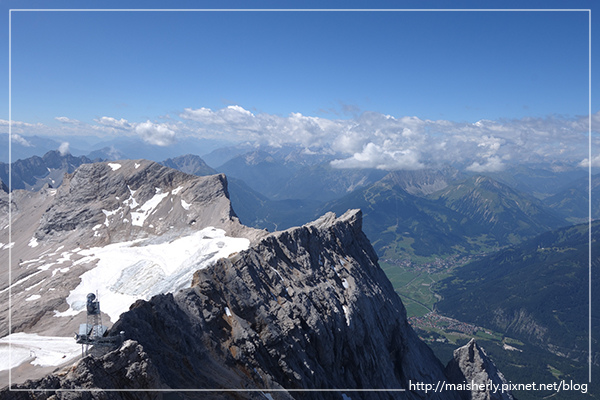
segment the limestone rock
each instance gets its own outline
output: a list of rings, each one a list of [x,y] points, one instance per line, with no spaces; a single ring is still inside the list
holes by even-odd
[[[452,382],[457,384],[466,383],[470,384],[474,382],[477,385],[484,385],[490,382],[494,385],[500,385],[508,383],[503,375],[481,347],[476,343],[475,339],[471,339],[468,344],[455,350],[453,358],[448,364],[446,368],[446,374]],[[513,395],[509,392],[505,393],[501,392],[494,393],[487,388],[484,390],[473,390],[470,392],[462,392],[463,399],[468,400],[514,400]]]
[[[355,399],[423,399],[459,399],[455,393],[434,394],[411,389],[409,382],[435,383],[446,380],[440,363],[407,323],[405,308],[377,262],[377,256],[361,229],[362,219],[360,210],[351,210],[338,218],[330,213],[307,225],[271,234],[258,241],[247,250],[221,260],[195,274],[192,287],[173,294],[155,296],[149,301],[138,301],[112,326],[111,335],[124,330],[125,337],[136,342],[147,356],[134,358],[135,362],[109,373],[104,363],[87,361],[99,370],[87,376],[71,379],[87,385],[101,385],[117,382],[127,382],[126,373],[137,360],[145,360],[156,368],[157,378],[144,381],[150,387],[159,386],[173,390],[212,389],[216,392],[185,392],[185,397],[208,398],[263,398],[262,390],[274,399],[341,399],[342,395]],[[355,389],[403,389],[407,391],[351,391]],[[339,389],[339,391],[301,391],[305,389]],[[65,387],[67,380],[55,381],[55,387]],[[106,375],[112,376],[113,381],[103,380]],[[222,388],[236,391],[221,393]]]

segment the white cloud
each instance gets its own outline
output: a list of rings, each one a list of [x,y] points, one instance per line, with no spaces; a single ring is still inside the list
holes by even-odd
[[[133,125],[131,124],[126,120],[122,118],[118,120],[114,118],[110,117],[103,116],[103,117],[93,120],[103,126],[117,129],[128,130],[133,128]]]
[[[62,156],[66,156],[65,155],[70,153],[69,148],[69,142],[62,142],[58,150]]]
[[[600,167],[600,154],[592,158],[592,167]],[[589,158],[585,158],[578,164],[580,167],[589,168]]]
[[[10,123],[12,126],[13,127],[33,127],[36,125],[28,123],[20,121],[16,121],[14,120],[10,121],[2,119],[0,119],[0,126],[9,126]]]
[[[55,117],[55,121],[56,120],[62,123],[68,124],[72,124],[77,125],[82,123],[80,121],[75,119],[71,119],[67,117]]]
[[[137,124],[135,128],[135,132],[147,143],[159,146],[167,146],[175,142],[175,132],[163,124],[156,124],[149,121],[143,123]]]
[[[338,168],[374,168],[386,170],[410,170],[421,169],[425,167],[419,160],[418,154],[410,150],[387,150],[373,143],[368,143],[361,152],[355,153],[350,157],[345,159],[332,161],[331,166]]]
[[[497,172],[503,170],[505,166],[500,158],[496,156],[492,156],[483,163],[485,164],[480,164],[478,161],[474,162],[465,169],[474,172]]]
[[[11,136],[11,141],[19,144],[26,147],[32,147],[33,145],[31,143],[21,136],[17,134],[12,133]]]
[[[65,116],[55,118],[62,123],[59,128],[17,121],[12,121],[12,132],[25,135],[120,135],[139,136],[148,143],[159,146],[171,145],[179,137],[189,136],[277,146],[292,144],[303,146],[307,151],[337,154],[338,158],[332,165],[339,168],[352,168],[360,166],[387,169],[410,169],[436,166],[449,163],[466,167],[473,171],[499,170],[510,163],[564,160],[582,164],[588,153],[588,126],[590,118],[581,116],[570,118],[554,115],[543,118],[506,119],[493,121],[483,119],[473,123],[423,119],[413,116],[394,116],[371,112],[365,112],[350,119],[331,119],[292,113],[286,116],[252,112],[234,104],[217,110],[206,108],[186,108],[175,117],[164,117],[156,121],[136,122],[104,116],[89,124]],[[600,129],[600,112],[590,116],[595,133]],[[593,148],[600,148],[600,136],[593,134]],[[0,120],[0,127],[8,125],[8,121]],[[593,164],[600,160],[592,159]]]

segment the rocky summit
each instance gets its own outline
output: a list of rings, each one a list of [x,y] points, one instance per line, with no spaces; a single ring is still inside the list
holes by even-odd
[[[126,264],[127,275],[118,268],[110,271],[119,279],[106,283],[105,300],[125,293],[148,293],[148,281],[156,282],[160,294],[137,301],[117,318],[107,334],[126,339],[112,350],[93,353],[40,379],[29,380],[0,392],[0,398],[37,399],[181,399],[185,398],[234,399],[460,399],[460,392],[424,392],[424,386],[455,382],[487,369],[485,362],[458,363],[448,379],[440,362],[409,326],[404,306],[380,266],[372,246],[362,230],[362,211],[350,210],[338,217],[330,212],[307,225],[269,234],[243,227],[236,220],[228,202],[223,176],[191,177],[151,163],[135,162],[81,166],[56,193],[47,193],[39,223],[30,228],[33,243],[49,245],[78,236],[81,242],[85,232],[96,247],[102,240],[110,242],[104,248],[93,250],[97,265],[87,269],[109,268],[102,261],[103,251],[126,239],[139,244],[119,248],[123,259],[133,247],[137,255],[156,245],[178,246],[178,239],[190,229],[202,229],[202,239],[214,233],[207,228],[213,225],[247,239],[250,245],[220,254],[216,249],[229,246],[233,238],[218,238],[213,252],[208,244],[205,250],[215,260],[207,264],[199,249],[180,264],[195,271],[184,288],[180,284],[182,273],[174,280],[168,280],[169,263],[162,265],[159,260]],[[78,315],[76,303],[62,297],[63,311],[30,326],[47,327],[61,319],[60,315]],[[78,248],[63,256],[75,267],[93,251]],[[181,204],[178,216],[171,217],[173,204]],[[167,247],[159,247],[173,259],[178,256]],[[101,229],[110,237],[93,235]],[[76,281],[66,285],[73,293]],[[164,285],[178,282],[171,291]],[[142,217],[141,225],[130,223]],[[78,274],[82,284],[87,276]],[[143,165],[146,171],[136,177]],[[46,287],[43,281],[32,284]],[[86,188],[91,182],[99,187]]]
[[[453,356],[446,368],[446,372],[450,380],[459,384],[471,385],[468,390],[464,390],[460,391],[463,400],[514,400],[513,394],[509,391],[497,390],[497,388],[502,388],[507,386],[507,382],[502,373],[498,371],[496,366],[486,353],[484,349],[480,347],[473,338],[465,345],[455,350]]]

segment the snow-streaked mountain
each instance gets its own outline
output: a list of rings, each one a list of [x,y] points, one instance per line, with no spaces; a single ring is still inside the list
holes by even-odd
[[[11,265],[1,271],[0,300],[2,311],[0,318],[1,336],[17,332],[45,336],[70,337],[85,320],[85,296],[91,292],[98,293],[105,324],[110,325],[138,299],[148,299],[156,294],[176,291],[189,285],[194,272],[216,261],[247,248],[251,241],[265,233],[241,225],[231,207],[224,174],[202,177],[189,175],[146,160],[126,160],[82,165],[71,174],[66,175],[63,184],[57,189],[46,187],[36,192],[13,190],[11,204],[12,220],[10,241],[8,218],[8,194],[0,193],[0,259],[3,265]]]
[[[61,185],[65,173],[71,173],[82,164],[91,163],[92,160],[84,156],[76,157],[68,153],[62,154],[57,150],[46,152],[42,157],[35,156],[13,162],[11,166],[12,181],[11,184],[12,189],[23,189],[36,191],[40,189],[45,185],[49,185],[53,187],[57,187]],[[0,178],[7,186],[9,182],[9,164],[0,163]]]

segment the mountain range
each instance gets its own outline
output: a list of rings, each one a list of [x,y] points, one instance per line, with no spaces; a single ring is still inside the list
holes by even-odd
[[[441,312],[461,320],[496,329],[520,340],[541,347],[554,353],[581,362],[586,362],[588,357],[589,321],[593,332],[598,331],[600,326],[596,311],[600,306],[597,296],[593,296],[589,304],[589,287],[597,288],[599,283],[597,274],[590,275],[589,255],[591,250],[591,270],[597,270],[600,261],[599,222],[592,224],[592,234],[590,242],[588,224],[578,225],[547,232],[532,239],[490,255],[466,265],[455,272],[452,277],[441,281],[438,292],[443,298],[435,307]],[[599,364],[600,352],[594,340],[593,364]],[[593,309],[592,320],[588,319],[589,305]]]
[[[10,313],[10,332],[5,318],[1,323],[17,342],[13,379],[25,382],[12,387],[20,392],[0,391],[1,398],[50,398],[73,388],[94,388],[92,395],[69,393],[70,398],[122,398],[113,388],[134,390],[128,398],[147,398],[146,389],[164,389],[173,398],[320,398],[345,397],[373,399],[390,397],[389,392],[360,392],[355,389],[396,389],[406,399],[422,398],[424,389],[410,383],[451,384],[440,362],[409,326],[404,307],[377,262],[377,256],[363,232],[361,211],[351,210],[338,217],[330,213],[300,227],[269,234],[240,224],[229,202],[225,175],[193,176],[143,159],[83,164],[67,176],[58,188],[45,187],[38,191],[14,190],[10,199],[3,195],[2,219],[6,222],[7,207],[12,207],[12,242],[1,245],[0,256],[8,264],[8,249],[14,253],[7,286],[0,289],[3,305],[11,295],[11,310],[3,310],[2,318]],[[44,347],[59,342],[85,320],[85,295],[96,290],[101,303],[102,319],[110,327],[109,334],[126,339],[114,349],[93,353],[71,365],[78,352],[61,348],[49,353]],[[470,376],[479,381],[506,382],[487,357],[473,362],[463,350],[453,362],[462,368],[460,376]],[[427,396],[431,398],[461,399],[459,391]],[[28,341],[45,343],[32,351]],[[183,390],[206,389],[202,392],[176,393]],[[51,367],[56,373],[39,378]],[[302,392],[332,388],[336,391]]]
[[[246,267],[254,262],[257,277],[272,266],[260,260],[283,259],[292,266],[308,255],[283,249],[300,240],[268,243],[278,249],[272,255],[260,246],[285,232],[305,229],[313,233],[317,242],[327,242],[318,230],[331,224],[356,232],[355,217],[334,218],[329,212],[344,216],[347,210],[361,208],[360,237],[353,237],[368,254],[372,242],[376,256],[418,262],[461,254],[489,254],[486,265],[502,265],[489,275],[483,262],[457,268],[439,289],[443,297],[438,309],[461,320],[488,325],[545,349],[581,361],[584,338],[578,325],[574,331],[561,331],[581,310],[568,308],[580,298],[567,300],[563,314],[536,313],[543,304],[522,294],[538,275],[571,283],[572,275],[561,275],[562,268],[548,268],[546,261],[572,262],[582,253],[583,241],[573,246],[579,253],[555,244],[545,260],[536,259],[536,253],[519,247],[538,235],[564,227],[578,218],[574,213],[586,199],[587,180],[550,185],[552,173],[559,179],[576,176],[579,172],[561,169],[544,173],[546,183],[513,186],[508,182],[526,182],[526,168],[510,179],[510,173],[475,175],[448,167],[434,170],[384,172],[379,170],[333,170],[326,161],[288,150],[277,153],[252,149],[250,153],[233,154],[227,162],[232,176],[237,169],[247,169],[246,181],[224,174],[193,155],[175,157],[158,164],[138,159],[92,163],[89,158],[56,153],[13,164],[13,191],[11,204],[4,193],[0,198],[2,232],[7,232],[7,208],[13,208],[13,241],[0,239],[0,256],[7,257],[7,249],[13,250],[12,285],[0,289],[0,299],[16,289],[13,333],[63,335],[76,329],[81,300],[93,285],[88,277],[101,272],[112,278],[101,279],[101,300],[119,293],[125,301],[107,300],[103,320],[114,323],[137,297],[156,307],[194,313],[176,294],[190,283],[194,271],[220,263],[216,259],[247,251],[255,255],[243,262]],[[145,343],[138,331],[126,347],[107,357],[125,364],[134,358],[147,366],[164,363],[163,355],[143,355],[155,352],[156,343]],[[511,301],[496,301],[488,295],[500,281],[516,304],[523,302],[524,312],[500,308]],[[281,173],[275,185],[264,179],[255,179],[258,170],[268,175],[273,168]],[[164,385],[168,371],[152,370],[153,384]],[[268,334],[248,318],[253,306],[242,317],[260,337]],[[293,382],[266,368],[263,375],[276,382]],[[25,364],[21,364],[20,378],[41,376]],[[312,275],[308,291],[320,293],[321,283]],[[232,364],[232,358],[212,355],[210,363]],[[154,304],[152,295],[174,292],[173,302],[166,297]],[[193,337],[194,341],[216,343],[213,335]],[[261,364],[267,356],[259,350],[250,353]],[[328,250],[308,244],[307,254]],[[496,305],[496,321],[484,316]],[[530,268],[520,260],[538,260],[535,267]],[[270,197],[255,189],[269,185]],[[55,376],[53,386],[66,384],[63,378]],[[291,276],[285,285],[298,293]],[[485,302],[464,295],[477,292]],[[23,182],[23,190],[15,190],[14,182]],[[219,341],[237,341],[218,334]],[[201,326],[205,322],[193,320],[190,326]],[[334,252],[342,256],[348,244]],[[231,378],[238,372],[229,370],[224,376]],[[86,361],[80,367],[88,371],[91,365]],[[244,384],[258,385],[254,376],[251,380]],[[547,323],[551,315],[559,324]],[[329,382],[337,382],[333,375],[327,375]],[[268,331],[284,328],[268,325]],[[228,302],[229,313],[237,315]],[[540,166],[531,169],[541,175]],[[203,293],[195,302],[206,300]],[[2,278],[9,283],[7,270]],[[220,285],[221,290],[237,291]],[[221,350],[232,355],[230,347]],[[519,280],[512,287],[509,279]],[[154,327],[158,319],[147,322]]]

